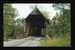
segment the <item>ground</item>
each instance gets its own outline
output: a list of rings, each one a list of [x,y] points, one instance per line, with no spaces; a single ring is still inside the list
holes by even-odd
[[[55,38],[55,37],[51,39],[51,38],[37,37],[31,36],[33,37],[29,37],[21,39],[16,39],[8,41],[4,41],[4,47],[70,47],[71,45],[71,38],[69,36],[59,37]]]
[[[43,39],[40,37],[26,37],[28,38],[20,39],[16,39],[8,41],[4,41],[4,47],[26,47],[24,46],[29,47],[31,47],[29,46],[34,47],[40,46],[39,40]]]

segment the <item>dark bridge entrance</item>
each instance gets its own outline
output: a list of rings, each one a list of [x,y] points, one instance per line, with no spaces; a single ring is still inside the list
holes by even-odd
[[[32,31],[31,36],[42,36],[41,32],[41,28],[37,27],[33,28]]]

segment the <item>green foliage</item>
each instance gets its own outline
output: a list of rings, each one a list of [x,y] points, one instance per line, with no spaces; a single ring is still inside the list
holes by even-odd
[[[14,18],[16,17],[15,10],[16,9],[12,8],[11,4],[4,4],[3,7],[3,24],[4,36],[4,40],[11,38],[12,36],[11,37],[12,32],[15,28],[15,22]]]
[[[67,34],[70,34],[71,32],[71,18],[70,9],[65,9],[64,6],[61,6],[62,5],[65,5],[63,4],[60,5],[59,3],[59,7],[58,4],[56,4],[55,7],[56,8],[58,9],[58,8],[62,7],[64,7],[60,9],[59,10],[63,9],[62,10],[61,12],[64,14],[58,13],[61,15],[57,15],[51,20],[50,21],[47,27],[47,31],[45,31],[49,34],[47,35],[52,35],[54,37],[61,37]]]

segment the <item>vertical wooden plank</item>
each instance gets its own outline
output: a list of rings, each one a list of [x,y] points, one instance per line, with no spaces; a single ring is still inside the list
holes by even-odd
[[[26,30],[26,22],[24,22],[24,35],[23,35],[25,38]],[[24,21],[25,21],[25,20],[24,19]]]
[[[28,31],[28,22],[26,22],[25,27],[25,32],[24,33],[25,37],[27,37]]]
[[[28,22],[27,25],[27,37],[30,33],[31,29],[30,30],[31,25],[30,27],[30,22]]]

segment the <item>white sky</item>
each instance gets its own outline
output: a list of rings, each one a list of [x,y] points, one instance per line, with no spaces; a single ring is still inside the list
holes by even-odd
[[[33,9],[32,10],[31,6],[37,5],[40,10],[41,11],[45,11],[49,13],[50,14],[48,14],[50,19],[54,18],[52,17],[56,15],[56,11],[53,9],[52,4],[12,4],[13,7],[17,9],[18,13],[19,14],[17,18],[25,18],[29,15],[27,14],[30,14]]]

